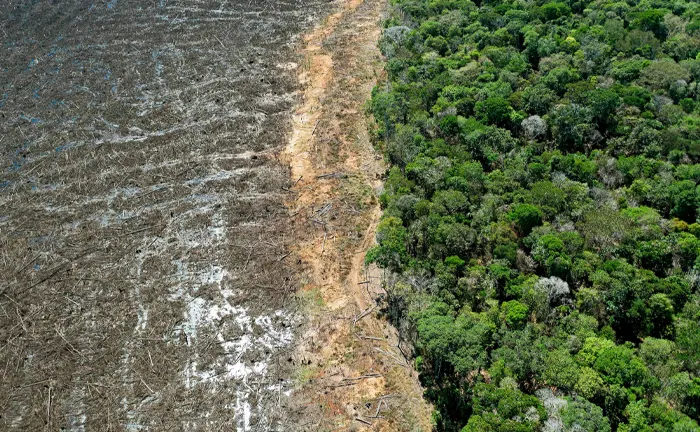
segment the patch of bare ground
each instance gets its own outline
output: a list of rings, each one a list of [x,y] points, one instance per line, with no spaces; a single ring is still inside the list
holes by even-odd
[[[384,0],[348,0],[340,3],[339,10],[305,38],[304,63],[299,67],[300,79],[304,87],[303,100],[294,117],[294,131],[285,155],[291,166],[293,185],[288,203],[299,242],[293,253],[302,269],[299,295],[310,319],[291,360],[298,366],[293,411],[297,430],[307,431],[342,430],[431,431],[431,408],[422,397],[422,391],[405,349],[400,348],[396,330],[377,315],[375,299],[381,292],[381,276],[378,269],[364,266],[364,255],[373,242],[380,211],[376,197],[385,168],[381,156],[374,151],[368,132],[368,121],[363,106],[382,71],[382,58],[376,47],[385,4]]]

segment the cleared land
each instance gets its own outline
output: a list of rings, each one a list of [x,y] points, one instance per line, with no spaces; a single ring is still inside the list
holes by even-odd
[[[300,70],[300,81],[304,84],[303,102],[295,112],[292,138],[284,155],[291,165],[295,191],[288,203],[296,231],[301,233],[293,249],[294,255],[301,263],[299,298],[304,299],[306,322],[293,354],[294,361],[297,365],[295,394],[291,414],[301,431],[431,431],[431,409],[422,398],[422,391],[412,367],[409,347],[399,340],[395,329],[379,316],[377,300],[384,292],[379,271],[374,267],[364,267],[365,251],[374,244],[376,224],[381,213],[376,195],[381,188],[385,165],[372,145],[364,105],[382,72],[383,60],[377,47],[381,20],[387,4],[382,0],[346,0],[341,8],[305,37],[303,66]]]
[[[295,41],[326,9],[323,1],[158,1],[114,0],[91,3],[73,0],[58,2],[7,1],[0,12],[0,39],[4,48],[0,74],[0,430],[265,430],[284,429],[292,356],[288,354],[299,319],[289,295],[294,288],[286,262],[288,244],[296,242],[287,224],[288,168],[273,156],[286,143],[291,109],[296,102]]]

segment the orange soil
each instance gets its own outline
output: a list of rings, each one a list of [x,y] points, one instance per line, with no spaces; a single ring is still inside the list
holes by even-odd
[[[290,163],[295,195],[289,203],[297,234],[297,243],[293,254],[302,268],[300,298],[306,299],[309,322],[293,357],[299,369],[294,410],[304,425],[299,429],[312,431],[335,430],[429,431],[431,408],[424,402],[417,376],[399,348],[396,330],[377,315],[375,298],[382,292],[380,270],[364,267],[364,254],[374,242],[375,229],[381,213],[376,197],[385,168],[370,142],[367,118],[363,112],[363,106],[382,71],[382,60],[377,48],[381,19],[385,4],[383,0],[347,0],[323,24],[305,37],[304,64],[299,67],[299,78],[304,88],[302,102],[295,113],[293,134],[283,157]]]

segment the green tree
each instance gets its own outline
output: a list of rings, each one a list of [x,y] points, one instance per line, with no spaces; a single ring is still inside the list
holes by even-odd
[[[639,347],[639,356],[650,369],[654,376],[664,380],[668,379],[680,371],[681,364],[676,357],[678,350],[674,342],[667,340],[648,337],[643,340]]]
[[[386,78],[375,88],[369,108],[376,121],[371,136],[391,164],[380,201],[384,214],[376,245],[366,257],[387,269],[386,312],[405,340],[413,342],[425,395],[435,407],[435,430],[447,432],[466,431],[697,431],[700,360],[700,239],[700,186],[700,14],[696,2],[685,0],[550,0],[542,1],[394,0],[380,46],[387,59]]]
[[[599,374],[593,369],[589,367],[583,367],[579,369],[577,381],[574,387],[575,392],[581,396],[589,400],[598,399],[605,393],[605,383]]]
[[[575,431],[579,430],[583,431],[598,432],[611,432],[611,427],[608,420],[604,415],[602,408],[580,398],[576,398],[569,401],[565,407],[560,412],[562,422],[566,430]]]
[[[671,59],[656,60],[642,70],[640,81],[643,84],[654,89],[668,90],[672,84],[680,80],[687,81],[690,77],[688,71],[680,65]]]
[[[490,384],[481,383],[474,388],[474,414],[461,432],[507,431],[520,432],[537,431],[542,422],[547,416],[544,409],[536,397],[527,395],[512,386],[506,386],[498,388]]]
[[[510,327],[522,327],[527,319],[528,315],[528,307],[525,305],[515,300],[504,302],[501,306],[501,312],[502,320]]]
[[[532,255],[535,261],[543,267],[549,276],[558,276],[564,279],[569,278],[569,272],[572,266],[571,257],[566,253],[566,249],[563,241],[555,235],[543,235],[537,242],[533,250]]]
[[[558,2],[552,2],[546,4],[542,6],[541,10],[545,18],[546,19],[551,21],[571,14],[571,9],[566,3]]]
[[[538,115],[543,115],[547,113],[553,105],[557,98],[555,93],[544,85],[537,85],[528,87],[523,91],[524,107],[528,113]]]
[[[664,20],[665,11],[658,9],[648,9],[638,14],[638,15],[631,24],[632,28],[636,28],[654,33],[657,38],[664,40],[668,33]]]
[[[399,218],[384,218],[379,224],[377,228],[377,241],[379,244],[368,251],[366,258],[366,262],[373,262],[396,271],[400,271],[407,258],[406,247],[406,231]]]
[[[508,214],[508,218],[514,225],[519,234],[523,237],[529,235],[534,227],[541,225],[543,216],[541,210],[536,206],[528,204],[521,204],[514,207]]]
[[[482,101],[477,102],[475,106],[475,114],[478,119],[485,123],[500,126],[508,126],[512,109],[508,101],[501,97],[493,97]]]
[[[584,150],[586,144],[591,143],[594,135],[593,122],[593,114],[589,108],[575,104],[559,106],[552,114],[551,119],[552,134],[559,145],[562,151],[580,151]]]
[[[672,337],[674,331],[673,324],[673,315],[674,311],[672,302],[664,293],[658,293],[651,296],[649,300],[649,314],[647,320],[647,334],[659,337]]]
[[[548,385],[552,385],[565,392],[571,392],[576,386],[580,377],[580,370],[578,365],[568,351],[564,349],[550,351],[545,358],[545,368],[542,374],[543,378]]]
[[[600,373],[603,379],[607,384],[618,385],[631,388],[639,394],[644,394],[648,388],[652,388],[655,384],[645,364],[635,355],[633,350],[625,346],[613,346],[601,352],[593,364],[593,368]]]

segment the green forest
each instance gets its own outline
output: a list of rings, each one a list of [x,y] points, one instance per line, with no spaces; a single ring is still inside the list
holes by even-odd
[[[368,108],[375,120],[374,138],[390,164],[381,200],[384,214],[377,230],[377,244],[365,258],[387,270],[384,314],[414,348],[414,360],[428,400],[435,406],[434,423],[437,431],[487,432],[566,431],[618,432],[700,431],[700,88],[700,3],[687,0],[393,0],[380,43],[387,75],[374,90]]]

